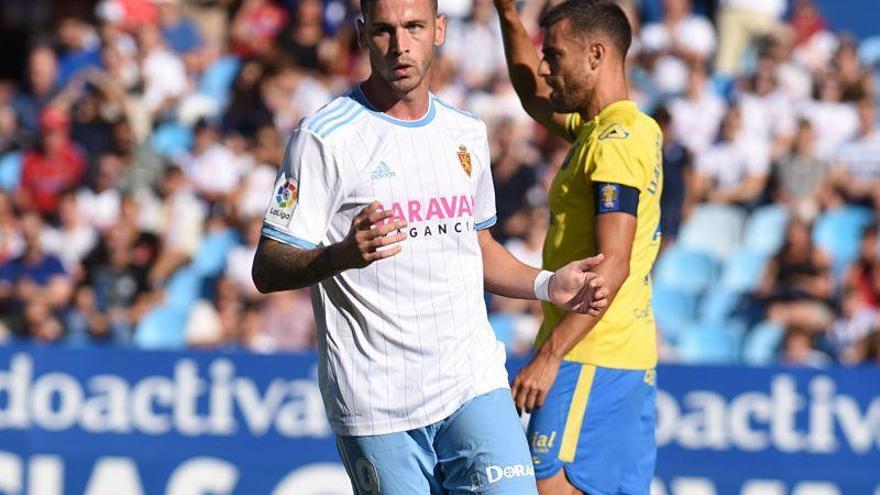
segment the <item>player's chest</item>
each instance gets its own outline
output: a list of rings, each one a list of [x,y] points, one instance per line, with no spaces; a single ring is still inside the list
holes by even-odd
[[[354,182],[349,190],[349,202],[367,204],[375,200],[385,205],[396,203],[424,202],[429,204],[433,200],[450,205],[460,197],[470,197],[475,195],[478,176],[490,164],[482,163],[473,143],[438,137],[437,139],[424,139],[402,144],[399,139],[362,152]]]
[[[565,158],[553,180],[549,192],[549,199],[550,207],[554,212],[566,210],[568,211],[584,209],[592,211],[589,206],[593,204],[592,182],[590,178],[590,165],[593,153],[592,139],[588,137],[575,141]]]

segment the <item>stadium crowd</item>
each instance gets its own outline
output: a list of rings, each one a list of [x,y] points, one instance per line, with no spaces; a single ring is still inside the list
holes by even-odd
[[[19,80],[0,80],[0,338],[8,342],[20,339],[63,345],[122,345],[146,348],[236,348],[264,352],[310,350],[316,337],[308,290],[260,295],[249,276],[262,219],[289,134],[302,118],[367,76],[370,62],[356,46],[357,0],[99,0],[93,12],[57,19],[49,30],[33,34]],[[692,4],[690,0],[621,0],[636,32],[628,62],[630,95],[664,130],[663,250],[655,270],[655,309],[666,362],[821,365],[880,361],[880,244],[876,213],[880,207],[880,131],[876,114],[880,42],[833,32],[812,0],[725,0]],[[545,193],[568,148],[542,130],[523,112],[508,79],[492,0],[440,0],[440,9],[450,17],[447,40],[434,62],[432,92],[478,115],[489,124],[498,217],[494,233],[521,260],[539,266],[548,217]],[[541,320],[538,303],[487,296],[493,327],[512,353],[527,354]],[[524,0],[522,18],[536,35],[539,16],[550,0]]]

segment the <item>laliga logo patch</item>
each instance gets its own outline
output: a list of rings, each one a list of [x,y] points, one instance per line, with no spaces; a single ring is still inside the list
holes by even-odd
[[[270,205],[266,216],[266,220],[277,225],[288,226],[292,218],[292,213],[298,198],[298,190],[296,184],[282,173],[275,185],[274,202]]]
[[[298,197],[296,185],[291,181],[287,179],[286,183],[280,185],[276,191],[275,198],[277,205],[281,208],[289,208],[295,205]]]

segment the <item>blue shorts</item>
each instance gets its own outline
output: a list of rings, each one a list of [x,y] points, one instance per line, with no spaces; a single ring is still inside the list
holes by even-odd
[[[533,468],[525,435],[508,389],[498,389],[468,401],[449,418],[425,427],[403,432],[371,436],[346,436],[337,438],[337,447],[350,478],[356,495],[455,495],[474,494],[497,495],[536,495],[537,491]]]
[[[563,362],[556,379],[542,406],[532,413],[528,430],[528,436],[537,479],[545,479],[554,475],[563,468],[570,483],[590,495],[649,495],[656,455],[654,434],[655,426],[655,371],[610,369],[572,362]]]

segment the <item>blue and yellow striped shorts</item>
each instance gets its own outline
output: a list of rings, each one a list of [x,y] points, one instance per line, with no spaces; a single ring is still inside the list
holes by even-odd
[[[656,449],[654,437],[655,421],[656,374],[654,370],[627,370],[606,368],[574,362],[563,362],[556,379],[544,402],[543,406],[533,411],[528,428],[528,437],[537,479],[549,478],[564,468],[567,477],[574,486],[591,495],[649,495],[656,456]]]

